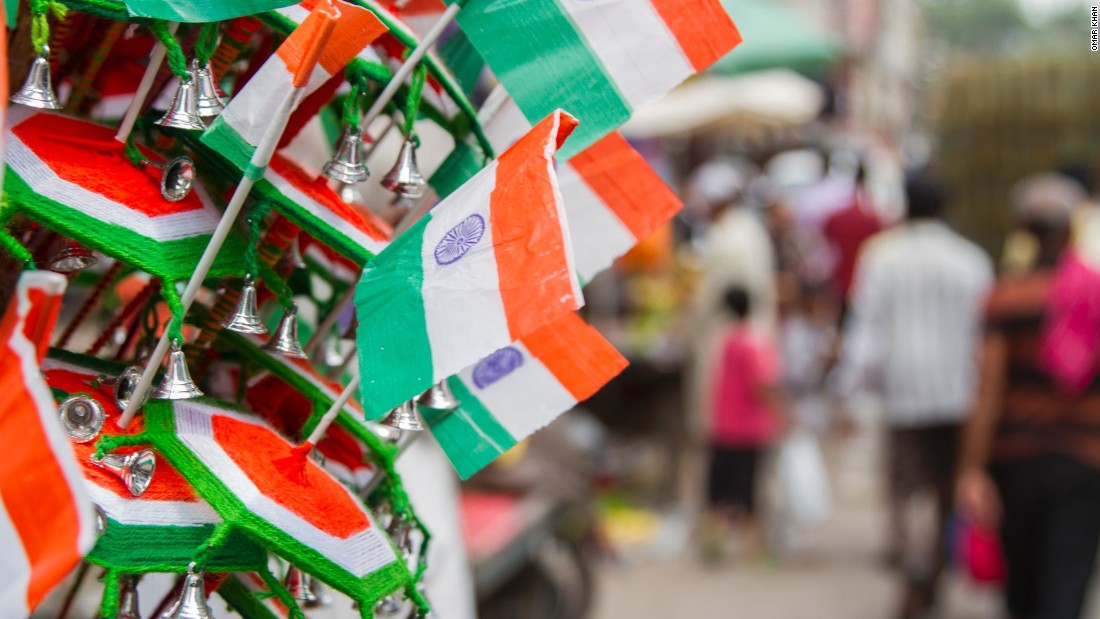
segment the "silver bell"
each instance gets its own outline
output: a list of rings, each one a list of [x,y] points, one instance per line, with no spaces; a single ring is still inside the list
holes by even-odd
[[[221,321],[221,325],[227,329],[238,333],[255,334],[264,334],[268,332],[258,315],[256,300],[256,291],[253,277],[249,274],[245,278],[239,301],[233,313]]]
[[[115,380],[114,396],[116,403],[121,410],[125,410],[128,406],[133,393],[143,374],[143,369],[139,366],[130,366],[125,369]],[[148,393],[146,393],[146,400],[148,397]]]
[[[420,431],[424,428],[421,423],[415,407],[412,401],[407,401],[391,410],[382,421],[382,424],[404,431]]]
[[[56,272],[66,274],[77,272],[92,266],[98,262],[98,258],[91,252],[76,242],[66,240],[66,244],[51,257],[49,269]]]
[[[204,118],[217,116],[224,110],[227,97],[215,80],[209,63],[200,67],[197,57],[191,61],[190,70],[192,81],[196,86],[196,101],[197,115]]]
[[[280,354],[286,357],[298,359],[306,359],[307,355],[299,343],[296,313],[298,308],[292,304],[284,313],[274,334],[262,347],[266,351]]]
[[[207,604],[202,572],[196,571],[193,562],[189,567],[179,597],[175,603],[161,615],[160,619],[213,619],[212,611]]]
[[[189,374],[185,356],[180,347],[179,342],[174,339],[163,379],[151,397],[155,399],[167,399],[172,400],[199,398],[203,393],[194,383]]]
[[[416,147],[413,140],[407,139],[403,144],[399,153],[397,161],[394,166],[383,178],[381,182],[383,187],[404,197],[413,199],[422,197],[425,191],[426,183],[418,169],[416,158]]]
[[[62,427],[75,443],[84,443],[92,440],[98,436],[103,426],[105,419],[105,411],[99,402],[85,395],[75,395],[67,398],[60,403],[58,409]]]
[[[169,110],[155,123],[161,126],[179,129],[192,130],[205,130],[206,126],[198,114],[195,79],[186,80],[180,79],[178,87]]]
[[[446,379],[445,379],[434,384],[416,399],[416,403],[421,407],[434,411],[452,411],[460,405],[459,400],[454,396],[448,384]]]
[[[101,457],[92,456],[92,462],[98,466],[110,471],[122,480],[129,491],[135,496],[140,496],[148,488],[156,468],[156,459],[154,453],[147,448],[127,455],[119,454],[107,454]]]
[[[163,166],[160,188],[162,197],[171,202],[177,202],[183,200],[190,192],[193,186],[196,174],[193,160],[186,156],[178,156]]]
[[[314,593],[312,586],[313,582],[313,578],[293,565],[290,565],[284,578],[283,585],[286,590],[301,607],[306,608],[315,608],[321,606],[321,600]]]
[[[49,48],[44,46],[41,55],[35,58],[23,85],[10,99],[12,103],[43,109],[58,110],[62,107],[53,91],[50,66],[48,58]]]
[[[337,149],[332,158],[323,166],[323,174],[327,177],[346,184],[351,184],[365,181],[369,176],[369,171],[365,164],[363,141],[360,130],[353,126],[346,126],[342,134]]]
[[[116,619],[141,619],[137,587],[138,578],[134,575],[122,575],[120,579],[119,605]]]

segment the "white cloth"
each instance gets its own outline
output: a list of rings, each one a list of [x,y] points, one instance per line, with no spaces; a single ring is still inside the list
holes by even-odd
[[[878,235],[867,244],[858,261],[851,306],[837,383],[842,393],[851,393],[859,384],[871,384],[881,389],[888,421],[894,427],[915,427],[960,421],[967,413],[975,390],[977,355],[982,307],[993,278],[992,263],[983,251],[939,221],[908,222]]]

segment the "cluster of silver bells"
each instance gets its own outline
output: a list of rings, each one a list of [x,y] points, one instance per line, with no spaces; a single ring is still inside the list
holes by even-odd
[[[216,116],[225,108],[227,97],[215,80],[209,64],[200,65],[196,59],[191,62],[188,80],[181,78],[169,109],[155,124],[178,129],[203,131],[207,128],[204,119]]]
[[[200,65],[196,59],[191,62],[188,80],[181,79],[170,108],[157,124],[168,127],[192,130],[203,130],[207,127],[202,119],[217,116],[225,108],[226,96],[214,78],[209,64]],[[23,85],[11,98],[12,103],[43,109],[58,110],[61,106],[53,90],[49,59],[49,48],[44,46],[33,62]]]
[[[256,289],[252,275],[246,275],[240,298],[233,312],[220,322],[221,326],[236,333],[263,335],[269,332],[259,317],[256,299]],[[269,352],[296,359],[308,358],[298,339],[297,307],[293,304],[286,309],[273,335],[261,348]]]
[[[460,403],[449,387],[445,379],[434,384],[427,390],[414,399],[405,402],[388,412],[382,420],[383,425],[403,431],[423,431],[423,424],[418,413],[418,408],[422,408],[436,414],[446,414],[459,407]]]
[[[347,185],[363,182],[369,177],[369,171],[366,165],[363,137],[359,128],[349,125],[344,129],[334,155],[323,167],[323,175]],[[414,140],[408,139],[402,144],[396,163],[381,181],[382,186],[393,192],[400,198],[415,200],[423,196],[426,188],[426,182],[419,170],[416,157],[416,146]]]

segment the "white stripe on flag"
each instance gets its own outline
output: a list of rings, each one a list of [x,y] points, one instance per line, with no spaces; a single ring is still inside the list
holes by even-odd
[[[494,416],[513,438],[519,441],[539,430],[563,412],[577,404],[572,395],[545,366],[519,342],[510,346],[523,354],[523,363],[509,374],[481,389],[475,386],[472,378],[473,366],[463,371],[460,376],[468,388]]]
[[[586,283],[637,243],[632,233],[591,188],[584,179],[569,163],[558,166],[559,184],[563,197],[570,232],[579,249],[576,253],[576,269]]]
[[[177,401],[174,405],[175,416],[179,440],[189,447],[193,454],[212,471],[217,471],[222,483],[232,490],[253,513],[274,525],[283,532],[314,550],[357,577],[362,578],[395,561],[396,557],[392,547],[375,522],[370,522],[369,528],[342,539],[326,533],[263,494],[214,438],[211,418],[212,414],[224,415],[240,421],[257,425],[254,420],[196,403]],[[354,496],[341,485],[351,503],[357,504]]]
[[[0,564],[0,619],[25,619],[30,613],[27,601],[27,589],[30,583],[31,567],[23,551],[23,543],[18,533],[13,526],[3,501],[0,501],[0,548],[4,549],[4,557]]]
[[[189,238],[203,234],[211,234],[217,225],[218,219],[206,208],[152,217],[111,200],[80,185],[61,178],[16,136],[7,132],[7,164],[33,189],[41,195],[107,223],[124,227],[148,238],[163,242]],[[196,184],[196,193],[206,206],[205,197]]]
[[[566,11],[630,106],[635,108],[666,92],[694,73],[694,69],[665,23],[649,1],[643,0],[557,0]]]
[[[421,293],[429,342],[447,342],[447,346],[431,346],[433,369],[438,380],[458,371],[469,363],[468,350],[484,348],[484,342],[511,341],[504,305],[498,291],[499,285],[498,269],[493,245],[495,241],[491,221],[491,195],[496,186],[497,161],[493,161],[447,199],[446,207],[433,210],[423,232],[421,254],[423,278]],[[448,232],[476,215],[481,217],[485,232],[465,255],[450,264],[439,264],[435,257],[436,247]],[[455,288],[454,283],[464,283],[463,288]],[[478,290],[477,294],[470,294],[470,288]],[[503,208],[522,205],[502,205]]]
[[[39,416],[40,428],[61,471],[75,507],[79,527],[76,547],[77,553],[86,554],[95,543],[95,513],[91,502],[84,489],[84,477],[74,456],[69,438],[63,433],[58,423],[57,405],[52,392],[42,375],[34,343],[30,342],[21,329],[13,333],[9,342],[11,349],[19,355],[22,374],[27,392],[34,400],[35,409]],[[46,271],[28,272],[22,274],[17,285],[17,298],[20,316],[27,316],[32,309],[27,290],[32,287],[41,290],[54,297],[61,297],[67,285],[67,279],[62,275]]]

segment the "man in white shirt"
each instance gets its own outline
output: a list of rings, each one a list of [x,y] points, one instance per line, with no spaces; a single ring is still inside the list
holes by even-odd
[[[947,559],[944,526],[951,510],[959,428],[968,412],[974,394],[982,309],[993,278],[992,264],[984,251],[952,230],[940,219],[945,196],[939,186],[927,177],[911,177],[906,183],[908,214],[903,223],[871,238],[858,259],[843,349],[835,384],[843,394],[862,384],[875,387],[881,393],[888,427],[889,492],[894,554],[906,576],[908,588],[899,617],[917,617],[933,604],[936,580]],[[906,514],[906,499],[921,489],[934,491],[939,513],[934,539],[915,542]],[[902,557],[901,549],[917,549],[921,550]]]

